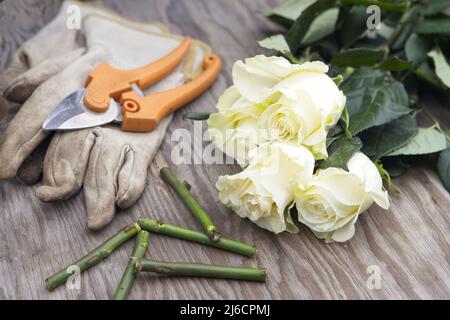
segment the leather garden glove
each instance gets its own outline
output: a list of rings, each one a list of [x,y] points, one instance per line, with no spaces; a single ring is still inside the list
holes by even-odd
[[[21,104],[27,100],[36,87],[52,76],[66,67],[83,53],[84,49],[77,40],[78,31],[65,28],[66,15],[60,14],[55,19],[39,32],[30,40],[25,42],[17,51],[7,69],[0,76],[0,125],[0,147],[8,134],[4,132],[8,123],[17,111],[17,103]],[[19,181],[29,184],[36,183],[40,178],[42,171],[42,164],[46,147],[44,145],[36,149],[17,170],[17,177]],[[4,169],[0,175],[7,177],[14,168],[9,167]],[[16,164],[6,160],[1,162],[2,166]],[[66,2],[62,7],[61,13],[66,9],[72,2]]]
[[[62,4],[59,14],[47,25],[32,38],[24,43],[15,54],[7,70],[1,74],[0,84],[9,83],[3,93],[10,102],[25,103],[37,87],[63,70],[80,57],[86,52],[86,43],[83,38],[83,34],[78,30],[70,29],[66,26],[69,16],[67,12],[68,6],[76,5],[80,7],[81,18],[91,15],[100,15],[109,19],[119,20],[123,23],[129,23],[116,15],[98,6],[85,5],[78,2],[66,1]],[[43,109],[40,113],[41,118],[47,114],[49,108],[53,108],[60,96],[64,95],[63,91],[69,91],[70,87],[66,84],[59,94],[55,92],[45,92],[47,102],[37,101],[39,97],[32,98],[24,107],[25,111],[14,120],[15,124],[9,125],[9,131],[0,133],[0,146],[4,145],[0,151],[0,179],[15,176],[21,182],[28,184],[34,184],[40,179],[42,172],[42,164],[47,144],[39,144],[48,135],[40,130],[41,119],[32,121],[26,119],[31,113],[36,114],[31,109],[30,105],[39,104]],[[12,111],[8,109],[10,104],[2,102],[0,105],[2,118],[0,128],[4,132],[5,123],[11,118]],[[168,28],[158,23],[152,23],[138,26],[150,32],[166,33]],[[21,123],[28,123],[33,121],[35,125],[27,131],[28,135],[12,133]],[[43,86],[39,91],[53,91],[55,80],[52,84]],[[9,155],[14,155],[14,159],[8,159]],[[8,137],[7,142],[3,144],[6,137]]]
[[[87,226],[92,229],[99,229],[111,221],[114,216],[116,207],[126,208],[132,205],[141,195],[145,187],[148,168],[158,149],[170,120],[170,116],[160,123],[155,131],[148,133],[125,133],[114,125],[69,132],[56,133],[51,142],[45,158],[43,184],[37,191],[38,197],[44,201],[51,201],[67,199],[84,187],[87,215]],[[94,15],[87,15],[83,20],[83,32],[86,38],[86,49],[82,56],[37,87],[11,122],[7,130],[7,138],[0,152],[0,163],[10,162],[0,169],[0,177],[12,177],[23,160],[42,140],[49,133],[42,130],[41,126],[49,113],[64,97],[83,86],[88,73],[101,62],[106,62],[120,69],[131,69],[147,64],[167,54],[180,44],[182,38],[167,34],[157,34],[116,17],[112,19]],[[194,41],[189,55],[178,69],[150,89],[158,91],[180,85],[184,81],[201,71],[203,58],[210,50],[204,45]]]

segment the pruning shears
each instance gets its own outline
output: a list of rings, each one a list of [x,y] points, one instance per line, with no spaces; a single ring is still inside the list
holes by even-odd
[[[42,126],[46,130],[74,130],[98,126],[113,122],[120,123],[122,131],[143,132],[149,132],[155,129],[159,123],[165,116],[192,101],[207,89],[214,81],[220,72],[221,66],[221,61],[219,57],[213,54],[206,56],[203,62],[203,72],[196,78],[178,87],[164,91],[154,93],[144,96],[142,91],[168,75],[181,63],[188,52],[192,41],[187,37],[179,46],[167,55],[156,61],[145,66],[131,70],[121,70],[104,63],[95,68],[87,77],[85,87],[74,92],[61,101],[50,114]]]

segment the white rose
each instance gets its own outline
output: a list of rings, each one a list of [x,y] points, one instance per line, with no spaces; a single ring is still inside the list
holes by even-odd
[[[237,107],[229,108],[214,114],[211,114],[208,120],[208,129],[209,137],[217,147],[229,156],[237,160],[238,163],[245,166],[248,162],[248,152],[262,142],[260,140],[257,128],[257,121],[263,110],[263,109],[256,105],[248,105],[245,107]],[[221,102],[228,99],[228,94],[234,94],[234,87],[229,87],[218,101],[218,108],[220,108]]]
[[[374,163],[362,153],[358,152],[354,154],[347,164],[348,171],[338,168],[329,168],[317,171],[310,181],[298,179],[295,183],[295,201],[299,221],[306,225],[313,231],[315,235],[329,242],[335,241],[342,242],[349,240],[355,233],[355,224],[360,213],[366,211],[374,202],[384,209],[389,209],[389,200],[387,192],[383,188],[382,179]]]
[[[219,191],[219,199],[227,206],[232,209],[242,218],[248,218],[259,226],[275,233],[279,233],[286,230],[293,232],[297,230],[291,219],[288,210],[294,199],[294,195],[292,187],[292,182],[297,179],[305,181],[311,179],[314,168],[314,157],[305,147],[275,142],[270,144],[265,144],[250,152],[250,163],[248,167],[238,174],[219,177],[216,186]]]
[[[325,74],[328,70],[327,66],[321,62],[308,62],[301,65],[291,64],[288,60],[278,57],[267,57],[260,55],[253,58],[246,59],[245,63],[238,61],[233,65],[233,78],[234,86],[228,88],[220,98],[217,105],[218,113],[212,114],[208,122],[209,132],[211,139],[222,151],[238,160],[242,164],[246,164],[248,151],[258,145],[267,141],[281,141],[304,145],[313,153],[316,159],[327,158],[326,143],[327,130],[337,122],[342,112],[345,102],[345,97],[332,80]]]
[[[299,92],[303,91],[308,94],[321,111],[326,120],[328,126],[334,125],[339,119],[345,105],[346,99],[333,80],[326,74],[329,69],[327,65],[319,61],[308,62],[301,64],[292,64],[286,59],[282,57],[267,57],[263,55],[258,55],[254,57],[245,59],[245,63],[241,61],[237,61],[233,66],[232,74],[234,85],[242,98],[255,103],[261,102],[261,96],[266,97],[275,92],[280,91],[292,98]]]
[[[325,120],[320,111],[306,91],[299,91],[294,97],[281,94],[278,100],[268,106],[261,114],[257,121],[257,126],[259,130],[267,135],[260,134],[260,139],[267,141],[275,140],[289,142],[305,146],[311,151],[316,159],[322,159],[327,158],[326,142],[327,132],[325,125]]]
[[[295,96],[296,93],[305,92],[310,96],[313,102],[321,112],[325,120],[326,128],[328,129],[334,126],[340,118],[346,102],[346,98],[342,91],[340,91],[336,84],[326,73],[329,67],[322,63],[323,62],[311,62],[309,67],[292,74],[276,85],[272,90],[278,90],[285,93],[286,95]],[[302,101],[301,96],[298,100]]]

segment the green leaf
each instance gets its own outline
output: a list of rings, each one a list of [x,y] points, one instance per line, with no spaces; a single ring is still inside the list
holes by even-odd
[[[330,167],[336,167],[344,169],[347,169],[347,163],[354,153],[360,150],[362,146],[361,140],[357,137],[352,139],[348,139],[347,137],[342,137],[335,141],[330,145],[329,150],[329,157],[325,160],[318,162],[318,168],[323,169]]]
[[[201,121],[209,119],[210,115],[210,113],[203,113],[191,112],[187,112],[183,114],[183,120],[189,119],[192,120],[196,120]]]
[[[356,106],[350,102],[347,106],[351,106],[355,109],[349,109],[350,117],[350,122],[349,129],[352,134],[355,135],[362,131],[374,126],[380,126],[411,112],[408,95],[403,85],[399,82],[395,82],[393,83],[380,85],[366,88],[360,105]]]
[[[419,128],[417,133],[408,144],[397,150],[387,155],[389,156],[408,155],[417,155],[435,153],[447,149],[448,145],[446,135],[434,127],[427,128]]]
[[[259,41],[258,42],[259,45],[264,48],[269,49],[275,50],[284,53],[290,53],[290,49],[283,35],[279,34],[278,35],[274,35]]]
[[[346,95],[350,93],[360,89],[364,89],[371,86],[383,84],[384,78],[384,73],[377,70],[373,70],[368,68],[359,68],[354,71],[342,84],[341,88]]]
[[[329,148],[334,142],[342,137],[343,136],[340,135],[336,136],[328,136],[326,140],[326,147],[328,151],[329,149]],[[335,128],[338,127],[337,125]]]
[[[396,50],[403,50],[406,42],[410,36],[413,32],[416,25],[420,17],[420,8],[418,5],[414,5],[411,9],[405,12],[401,17],[399,21],[399,26],[396,28],[400,27],[400,33],[396,35],[393,35],[395,40],[392,44],[390,39],[391,49]]]
[[[427,19],[420,21],[416,27],[416,32],[420,34],[442,34],[446,35],[450,34],[450,18],[440,18],[436,19]]]
[[[392,51],[403,50],[406,42],[414,30],[415,23],[408,22],[404,24],[403,28],[400,33],[396,38],[394,42],[394,43],[391,44],[391,49]]]
[[[343,91],[347,98],[346,106],[351,114],[360,108],[362,104],[365,92],[366,92],[367,88],[377,86],[383,84],[384,80],[384,75],[381,71],[364,68],[359,68],[354,71],[343,83],[340,87]]]
[[[273,8],[265,12],[265,14],[270,19],[278,23],[284,20],[290,26],[300,15],[306,8],[313,4],[317,0],[289,0],[284,2],[280,5]],[[280,24],[285,25],[285,22]]]
[[[347,48],[360,38],[367,30],[367,20],[368,16],[366,12],[367,8],[363,6],[358,6],[351,8],[348,12],[344,13],[343,21],[342,26],[340,32],[341,40],[343,48]]]
[[[410,2],[408,1],[402,1],[382,0],[341,0],[342,5],[364,5],[366,6],[375,5],[379,7],[384,10],[391,11],[403,11],[407,10],[410,6]]]
[[[446,59],[439,47],[436,48],[427,54],[430,56],[433,60],[435,67],[435,72],[439,79],[449,88],[450,88],[450,67],[446,60]]]
[[[389,57],[389,58],[383,61],[378,67],[378,69],[385,71],[400,71],[408,69],[412,66],[412,62],[408,61],[402,60],[396,57]]]
[[[450,7],[450,0],[429,0],[426,2],[426,6],[424,10],[423,9],[423,14],[427,16],[437,14],[443,11],[449,7]]]
[[[350,49],[341,53],[336,56],[331,60],[331,64],[340,67],[353,67],[355,68],[365,66],[372,66],[376,64],[382,58],[384,53],[380,50],[362,49]]]
[[[430,45],[428,41],[422,36],[416,34],[412,34],[407,41],[405,45],[405,50],[407,59],[412,62],[417,66],[427,59],[427,54],[430,49]]]
[[[326,145],[327,150],[328,150],[331,144],[342,137],[342,134],[341,134],[343,130],[338,124],[330,129],[327,136]]]
[[[423,62],[416,70],[416,74],[418,78],[426,82],[434,87],[438,89],[445,90],[445,89],[449,90],[446,87],[439,78],[438,78],[433,69],[428,62]]]
[[[308,31],[304,37],[302,41],[302,45],[307,45],[315,42],[329,35],[334,32],[339,13],[339,10],[336,8],[332,8],[325,11],[316,18],[312,23]]]
[[[332,8],[336,5],[336,1],[332,0],[317,0],[303,11],[286,34],[286,40],[290,47],[292,52],[295,54],[300,47],[301,47],[302,41],[305,36],[310,28],[311,25],[316,18],[325,11]]]
[[[275,22],[290,28],[297,18],[301,15],[303,11],[317,1],[315,0],[289,0],[278,6],[273,8],[265,13],[269,18]],[[312,21],[310,26],[302,41],[302,44],[306,45],[317,41],[327,36],[333,32],[338,18],[339,12],[338,8],[333,8],[326,10],[319,15]]]
[[[446,189],[450,192],[450,149],[448,149],[440,153],[437,164],[438,173],[442,182]]]
[[[363,152],[373,160],[377,160],[386,155],[405,146],[417,134],[418,130],[416,121],[414,117],[410,115],[407,115],[381,126],[369,129],[364,133],[362,138],[364,143]]]

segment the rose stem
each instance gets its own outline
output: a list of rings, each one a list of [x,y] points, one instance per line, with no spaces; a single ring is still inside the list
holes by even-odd
[[[123,229],[107,240],[83,257],[46,279],[47,288],[51,290],[64,283],[73,273],[68,268],[73,266],[77,266],[81,272],[95,265],[109,256],[112,252],[137,234],[141,229],[137,223],[133,223]]]
[[[172,276],[181,276],[204,277],[241,280],[265,282],[266,278],[266,271],[259,268],[247,268],[226,266],[181,262],[165,262],[143,259],[137,259],[135,266],[137,272],[152,272]]]
[[[250,257],[256,256],[256,248],[249,244],[221,237],[218,241],[211,241],[206,234],[186,228],[164,223],[163,222],[148,218],[140,218],[138,223],[142,229],[152,232],[162,234],[173,237],[206,245],[215,247],[220,249]]]
[[[209,119],[210,115],[210,113],[194,112],[187,112],[183,114],[183,120],[190,119],[190,120],[203,121]]]
[[[218,241],[220,237],[220,233],[216,229],[216,228],[208,214],[200,205],[192,195],[189,191],[185,184],[178,180],[175,174],[167,167],[160,169],[161,178],[170,185],[179,196],[185,204],[190,210],[200,223],[203,229],[212,241]]]
[[[126,269],[125,270],[118,286],[113,296],[113,300],[125,300],[134,282],[136,276],[135,267],[135,263],[138,258],[143,258],[147,250],[149,241],[150,233],[144,230],[140,230],[138,234],[136,240],[133,250]]]

